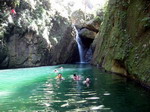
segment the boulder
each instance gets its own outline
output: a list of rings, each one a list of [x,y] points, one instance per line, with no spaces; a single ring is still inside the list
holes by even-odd
[[[100,28],[101,21],[100,17],[97,17],[87,22],[82,25],[77,25],[77,27],[79,30],[79,36],[82,38],[87,38],[94,39],[96,35],[99,31],[99,26]]]
[[[99,28],[102,21],[100,17],[98,15],[97,17],[85,23],[82,27],[82,28],[86,28],[94,32],[98,33],[99,32]]]
[[[99,32],[99,28],[101,24],[102,20],[101,18],[103,18],[98,16],[96,17],[95,18],[81,24],[75,25],[77,29],[80,29],[81,30],[85,28],[91,31],[98,33]]]
[[[87,38],[94,39],[96,35],[96,32],[94,32],[86,28],[84,28],[79,31],[79,36],[82,38]]]

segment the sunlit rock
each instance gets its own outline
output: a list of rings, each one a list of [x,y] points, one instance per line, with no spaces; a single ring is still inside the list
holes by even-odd
[[[94,39],[96,35],[96,32],[91,31],[86,28],[85,28],[81,30],[80,30],[79,34],[81,38],[87,38]]]
[[[83,11],[82,10],[78,10],[74,12],[71,14],[71,20],[73,25],[80,25],[84,23],[85,19],[85,15]]]

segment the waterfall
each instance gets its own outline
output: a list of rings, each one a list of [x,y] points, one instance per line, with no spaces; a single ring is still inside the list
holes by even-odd
[[[74,26],[74,27],[76,34],[76,40],[78,47],[80,59],[80,63],[84,63],[85,62],[84,59],[84,51],[82,42],[79,36],[77,28]]]

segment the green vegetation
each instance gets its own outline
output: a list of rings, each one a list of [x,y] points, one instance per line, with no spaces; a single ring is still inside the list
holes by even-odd
[[[95,51],[93,61],[94,64],[99,64],[107,70],[110,71],[117,72],[122,74],[127,75],[126,73],[128,73],[128,77],[132,77],[133,78],[149,85],[150,83],[150,71],[149,73],[150,65],[150,48],[149,37],[150,39],[149,32],[149,23],[150,19],[147,10],[150,5],[150,2],[146,1],[142,1],[134,0],[130,2],[131,1],[122,0],[124,1],[118,0],[112,0],[114,1],[109,1],[107,8],[104,13],[104,18],[102,24],[100,28],[100,32]]]
[[[4,8],[9,7],[14,8],[20,4],[20,0],[1,0],[0,3],[1,9],[6,9]]]

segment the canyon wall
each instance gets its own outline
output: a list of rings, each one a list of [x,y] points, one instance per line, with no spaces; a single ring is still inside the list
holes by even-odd
[[[92,64],[99,66],[109,71],[113,72],[118,73],[136,80],[142,83],[150,86],[150,1],[148,0],[109,0],[108,5],[104,13],[104,16],[103,21],[99,29],[99,33],[97,37],[94,41],[94,45],[96,45],[94,55],[92,60]]]

